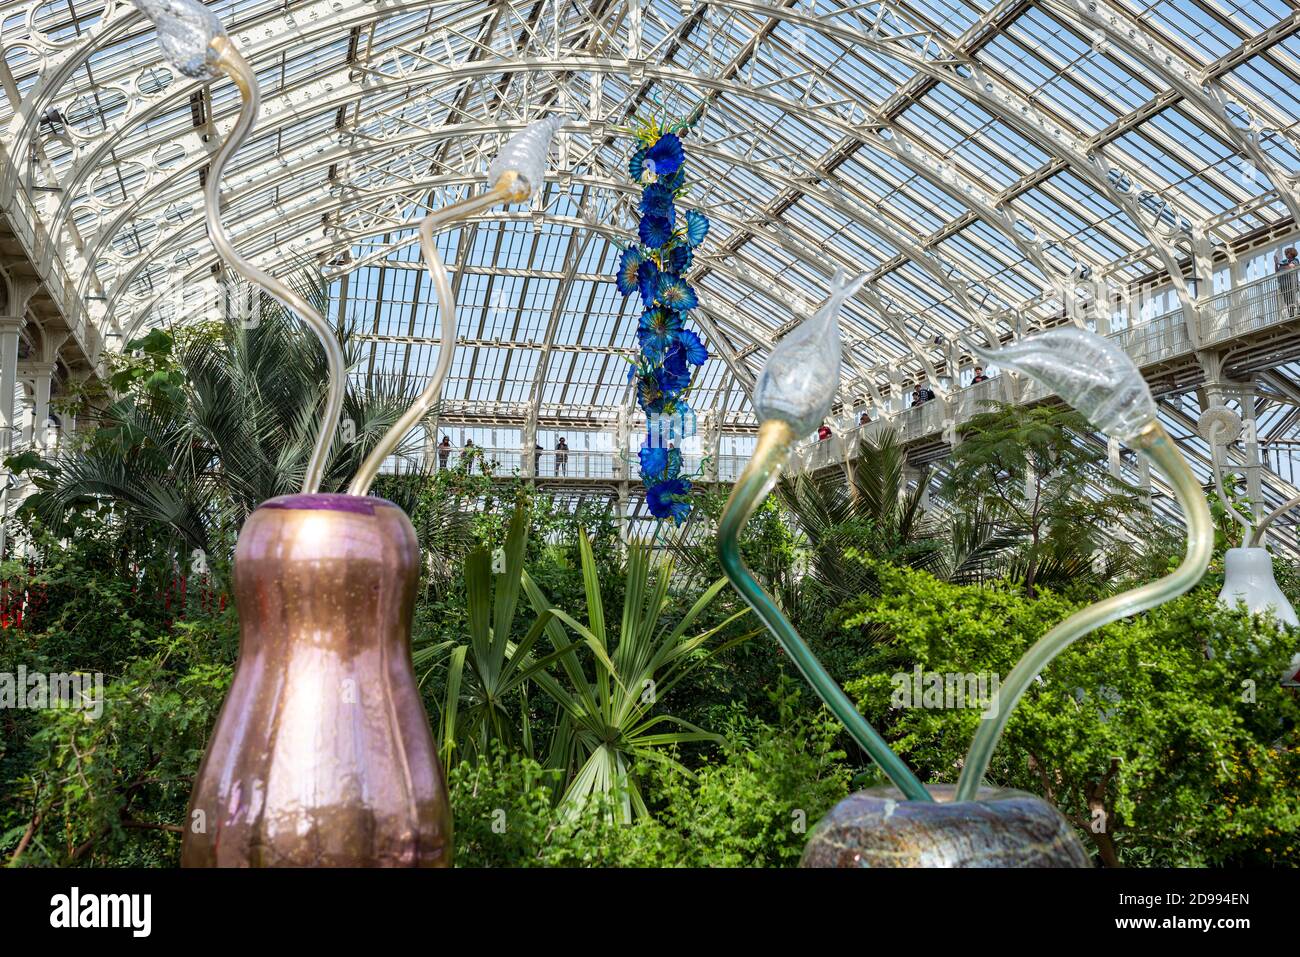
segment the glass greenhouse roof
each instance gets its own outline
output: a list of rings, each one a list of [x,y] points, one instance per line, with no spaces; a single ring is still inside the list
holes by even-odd
[[[741,428],[752,420],[747,393],[771,346],[816,307],[836,266],[870,273],[870,284],[846,309],[843,407],[878,402],[916,379],[953,377],[970,361],[967,346],[1065,321],[1077,305],[1088,323],[1127,324],[1100,297],[1134,296],[1133,315],[1178,309],[1171,271],[1195,285],[1197,263],[1221,271],[1264,239],[1283,236],[1300,211],[1298,12],[1287,2],[1080,0],[849,3],[836,0],[408,2],[404,0],[222,0],[209,4],[256,69],[264,96],[260,122],[223,181],[226,217],[241,251],[282,275],[315,264],[331,281],[332,312],[363,344],[355,375],[405,376],[416,390],[436,362],[441,319],[415,245],[415,224],[425,211],[480,189],[495,149],[526,122],[556,112],[575,118],[553,147],[553,171],[539,199],[439,235],[458,292],[460,345],[445,392],[444,415],[485,424],[608,422],[622,402],[639,305],[618,295],[611,278],[620,246],[635,234],[637,189],[626,170],[632,139],[619,130],[635,116],[704,114],[688,141],[689,207],[706,211],[714,226],[688,277],[701,294],[697,319],[712,354],[691,403]],[[240,106],[233,85],[180,77],[160,59],[150,25],[126,2],[32,0],[3,7],[0,138],[109,345],[167,318],[163,294],[174,282],[210,282],[217,260],[203,226],[201,187],[210,155]]]

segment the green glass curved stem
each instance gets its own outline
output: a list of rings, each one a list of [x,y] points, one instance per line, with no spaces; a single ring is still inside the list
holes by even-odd
[[[258,268],[237,253],[220,218],[220,183],[225,165],[246,139],[257,117],[260,101],[260,90],[252,68],[226,36],[217,36],[210,45],[218,53],[217,66],[232,79],[241,94],[242,106],[234,127],[213,158],[205,189],[205,213],[211,240],[219,255],[245,280],[267,292],[287,308],[295,312],[319,339],[326,355],[328,374],[326,402],[319,430],[305,473],[302,491],[309,494],[318,491],[323,478],[331,446],[343,406],[346,377],[345,357],[331,325],[312,305],[279,280]]]
[[[1101,601],[1076,612],[1047,633],[1027,651],[1001,685],[990,704],[989,712],[975,733],[959,779],[955,801],[974,800],[1008,718],[1026,689],[1051,661],[1075,641],[1103,625],[1156,606],[1189,590],[1203,575],[1210,561],[1214,540],[1214,525],[1201,487],[1163,427],[1154,422],[1137,438],[1137,447],[1164,471],[1184,512],[1187,529],[1187,546],[1184,560],[1172,573],[1158,580]]]
[[[452,222],[465,219],[500,202],[506,203],[527,198],[527,189],[521,187],[517,176],[507,173],[489,190],[438,210],[425,217],[420,224],[420,240],[424,261],[438,299],[442,333],[438,361],[428,385],[398,420],[382,437],[363,462],[348,488],[348,494],[362,496],[367,494],[383,463],[397,448],[406,434],[424,418],[438,401],[450,367],[456,344],[457,324],[455,299],[446,268],[438,252],[433,238],[435,229]]]
[[[787,423],[769,419],[761,425],[757,446],[744,472],[735,484],[720,521],[717,543],[720,562],[729,580],[776,638],[808,683],[861,747],[910,801],[933,801],[932,797],[921,782],[856,708],[745,565],[739,549],[739,537],[753,512],[774,486],[794,435]]]
[[[1280,516],[1300,504],[1300,494],[1288,500],[1282,505],[1262,518],[1250,538],[1249,547],[1261,547],[1266,529]]]

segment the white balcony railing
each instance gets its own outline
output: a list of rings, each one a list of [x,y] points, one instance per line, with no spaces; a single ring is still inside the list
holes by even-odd
[[[796,460],[800,468],[815,471],[854,456],[863,437],[872,438],[882,427],[894,428],[901,443],[909,444],[928,438],[939,438],[949,424],[956,426],[986,408],[989,401],[1004,399],[1003,384],[997,376],[980,383],[950,391],[944,400],[937,399],[884,416],[865,426],[853,426],[851,415],[848,423],[832,424],[835,434],[825,441],[807,440],[796,448]],[[1219,344],[1300,319],[1300,272],[1275,274],[1217,295],[1209,302],[1202,330],[1202,347]],[[1112,333],[1109,338],[1123,348],[1140,368],[1166,362],[1195,352],[1181,309],[1176,310]],[[1031,381],[1021,393],[1021,401],[1030,402],[1047,398],[1046,391]]]
[[[625,477],[636,483],[640,479],[638,462],[631,456],[624,457],[612,450],[569,450],[565,453],[550,449],[534,451],[534,476],[543,480],[621,480]],[[485,467],[494,476],[523,475],[526,452],[518,448],[475,446],[467,448],[434,449],[433,464],[435,468],[470,468],[476,472]],[[748,461],[748,455],[719,455],[717,465],[718,481],[729,482],[737,479]],[[702,454],[689,452],[683,455],[682,475],[698,480],[709,479],[706,460]],[[421,456],[408,454],[389,461],[387,471],[407,472],[421,467]]]

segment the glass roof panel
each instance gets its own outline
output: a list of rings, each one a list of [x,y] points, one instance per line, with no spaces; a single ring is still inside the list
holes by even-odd
[[[861,4],[830,0],[733,5],[652,0],[631,13],[626,5],[332,0],[220,0],[209,5],[246,46],[263,90],[262,117],[223,180],[225,213],[242,250],[273,270],[326,269],[337,314],[361,335],[356,375],[427,377],[437,357],[441,320],[414,241],[414,223],[427,211],[479,189],[491,155],[524,121],[556,111],[577,119],[551,157],[556,171],[540,198],[437,237],[459,295],[458,349],[447,401],[495,404],[504,423],[543,405],[606,418],[626,397],[625,375],[640,305],[613,289],[612,270],[636,223],[625,125],[637,117],[705,112],[687,141],[689,192],[680,205],[707,212],[714,227],[692,270],[705,306],[694,321],[714,356],[697,381],[697,405],[748,415],[745,389],[771,345],[816,307],[837,264],[868,271],[873,283],[845,312],[846,381],[871,370],[882,384],[892,363],[906,375],[929,374],[916,359],[985,321],[1011,333],[1016,314],[1056,322],[1059,280],[1085,268],[1115,284],[1154,283],[1199,229],[1213,246],[1247,244],[1291,218],[1298,199],[1278,170],[1300,174],[1300,30],[1283,0],[1116,0],[1139,48],[1146,37],[1176,53],[1232,104],[1225,115],[1168,71],[1141,61],[1126,36],[1102,34],[1061,3],[1015,4],[945,0]],[[29,0],[0,15],[6,74],[0,105],[0,139],[57,242],[96,322],[109,334],[148,324],[158,292],[178,278],[208,279],[214,259],[202,217],[202,180],[212,149],[234,120],[241,98],[227,80],[196,84],[161,63],[150,27],[121,4],[106,21],[102,1]],[[1254,125],[1260,148],[1248,156],[1241,130]]]

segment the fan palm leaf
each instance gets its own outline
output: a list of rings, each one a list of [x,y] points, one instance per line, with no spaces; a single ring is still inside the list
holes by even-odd
[[[300,489],[324,406],[325,353],[292,314],[268,300],[255,323],[217,322],[181,329],[171,356],[183,385],[160,394],[126,395],[107,406],[86,441],[71,444],[51,463],[55,469],[23,507],[57,530],[72,512],[94,501],[108,501],[122,521],[144,523],[180,540],[189,548],[216,549],[262,501]],[[344,404],[344,423],[334,440],[323,489],[341,491],[371,448],[404,411],[419,385],[399,376],[375,382],[349,381]],[[322,309],[328,303],[328,289],[319,275],[303,274],[296,283],[299,292]],[[351,365],[357,356],[346,334],[341,334]],[[418,438],[410,436],[398,453],[407,455]]]

